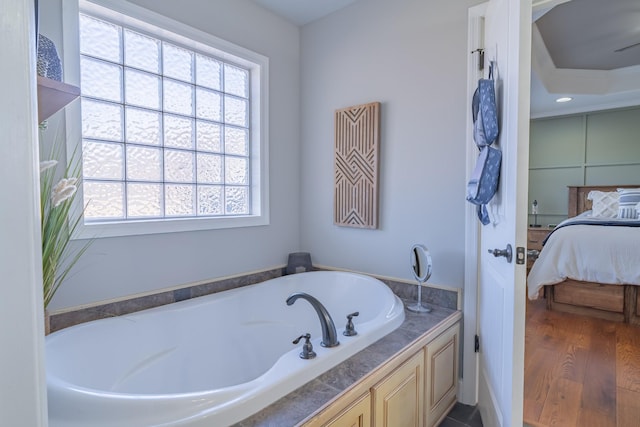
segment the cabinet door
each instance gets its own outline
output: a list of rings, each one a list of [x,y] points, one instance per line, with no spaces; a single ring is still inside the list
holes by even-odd
[[[371,427],[371,394],[367,392],[352,403],[340,410],[336,412],[336,408],[340,407],[341,403],[340,399],[317,417],[303,425],[306,427],[315,427],[319,426],[326,427]]]
[[[426,376],[427,381],[426,392],[425,419],[427,427],[433,427],[444,417],[455,403],[458,383],[458,364],[459,326],[455,325],[436,338],[426,346]]]
[[[375,427],[423,427],[424,401],[424,350],[420,350],[414,356],[399,367],[392,373],[371,389],[373,401],[373,422]]]
[[[332,420],[325,424],[328,427],[371,427],[371,395],[368,393],[363,396],[352,405],[348,407],[341,413]]]

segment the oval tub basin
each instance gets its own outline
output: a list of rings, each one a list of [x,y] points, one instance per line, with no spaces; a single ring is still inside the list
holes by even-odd
[[[382,282],[369,276],[343,272],[310,272],[281,277],[256,284],[142,311],[129,315],[93,321],[56,332],[46,337],[46,361],[49,416],[49,425],[53,427],[150,426],[224,426],[238,422],[272,403],[396,329],[405,320],[402,301]],[[305,292],[319,300],[327,309],[334,321],[340,343],[336,348],[321,347],[322,334],[318,314],[307,300],[299,299],[291,306],[286,306],[286,298],[296,292]],[[304,360],[299,357],[303,340],[296,346],[291,341],[308,332],[317,358]],[[353,319],[358,334],[352,337],[342,336],[348,314],[356,311],[360,314]]]

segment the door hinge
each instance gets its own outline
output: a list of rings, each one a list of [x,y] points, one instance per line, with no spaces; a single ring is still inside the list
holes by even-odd
[[[480,349],[480,345],[479,336],[477,335],[475,335],[475,339],[474,348],[475,352],[478,353]]]

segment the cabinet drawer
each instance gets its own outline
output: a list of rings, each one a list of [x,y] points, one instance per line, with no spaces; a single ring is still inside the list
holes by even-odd
[[[554,302],[578,306],[584,306],[612,312],[620,313],[624,313],[624,286],[602,285],[593,283],[579,282],[573,282],[571,283],[562,283],[554,286]]]

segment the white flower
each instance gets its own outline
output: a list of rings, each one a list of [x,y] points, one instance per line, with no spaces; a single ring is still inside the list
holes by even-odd
[[[52,197],[51,195],[52,203],[54,208],[58,206],[63,202],[73,196],[77,190],[76,184],[78,179],[74,178],[63,178],[56,184],[52,191]]]
[[[55,193],[62,191],[65,187],[71,186],[75,186],[77,182],[77,178],[73,177],[69,178],[64,178],[59,181],[53,188],[52,192]]]
[[[41,161],[40,164],[40,173],[44,172],[44,171],[53,167],[57,165],[58,163],[58,161],[54,160],[48,160],[46,161]]]

